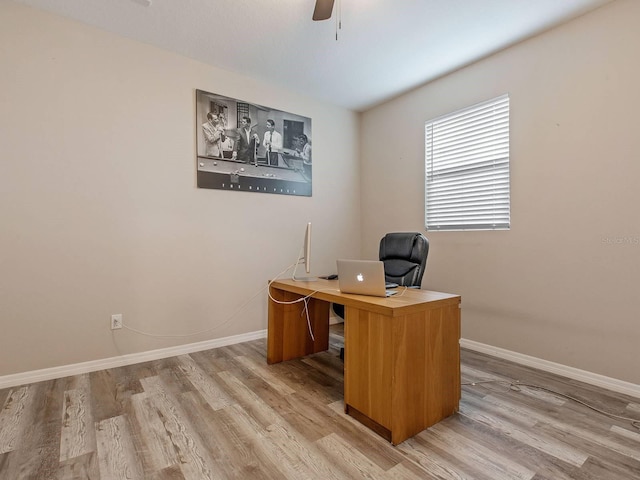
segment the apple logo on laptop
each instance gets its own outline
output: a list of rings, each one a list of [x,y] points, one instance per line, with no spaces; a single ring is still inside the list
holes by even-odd
[[[362,273],[358,273],[356,277],[357,281],[361,282],[364,281],[364,277]]]

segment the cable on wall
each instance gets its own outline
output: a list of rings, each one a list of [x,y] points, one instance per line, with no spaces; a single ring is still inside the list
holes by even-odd
[[[178,338],[189,337],[208,333],[226,325],[233,319],[255,298],[271,285],[273,281],[272,279],[268,284],[268,285],[260,289],[256,292],[236,309],[231,315],[221,323],[207,329],[196,332],[185,334],[160,334],[143,331],[129,326],[124,323],[122,328],[138,334],[151,337],[162,338]],[[297,264],[292,264],[277,275],[273,280],[278,278],[296,265]]]
[[[258,290],[222,322],[214,326],[204,330],[185,334],[158,334],[137,329],[129,326],[123,323],[122,328],[137,334],[157,338],[182,338],[195,336],[211,332],[226,325],[232,320],[252,301],[266,289],[269,297],[273,302],[284,305],[304,302],[304,306],[301,313],[306,315],[306,319],[310,336],[315,341],[311,325],[308,307],[308,299],[314,294],[320,291],[334,291],[337,289],[328,289],[316,290],[307,295],[291,301],[284,301],[276,300],[271,294],[270,288],[272,283],[283,275],[292,268],[296,267],[300,261],[300,257],[297,262],[290,265],[270,280],[266,286]]]

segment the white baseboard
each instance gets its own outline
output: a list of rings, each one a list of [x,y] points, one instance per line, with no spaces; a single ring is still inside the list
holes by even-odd
[[[0,377],[0,389],[59,378],[165,358],[236,344],[266,337],[268,331],[263,330],[239,335],[184,345],[154,350],[93,361],[14,374]],[[460,347],[472,350],[559,375],[617,392],[640,398],[640,385],[634,384],[530,356],[469,340],[460,339]]]
[[[206,341],[166,348],[92,361],[14,374],[0,377],[0,389],[21,385],[71,376],[105,369],[118,367],[206,350],[253,340],[266,337],[267,331],[261,330],[244,334]]]
[[[507,360],[544,371],[556,374],[606,389],[635,397],[640,398],[640,385],[634,384],[586,371],[541,359],[500,348],[465,339],[460,339],[460,347]]]

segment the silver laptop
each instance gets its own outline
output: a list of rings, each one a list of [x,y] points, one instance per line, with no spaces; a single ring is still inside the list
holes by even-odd
[[[339,288],[342,293],[346,293],[385,297],[396,294],[398,290],[386,290],[385,283],[384,265],[382,261],[353,260],[337,259],[337,267]]]

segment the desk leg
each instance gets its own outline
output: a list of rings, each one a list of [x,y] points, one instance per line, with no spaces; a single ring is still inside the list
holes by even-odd
[[[396,319],[380,314],[366,311],[346,305],[345,310],[344,399],[345,403],[345,412],[390,441],[392,428],[393,354],[393,326]]]
[[[271,364],[296,358],[326,350],[328,349],[329,327],[329,302],[319,300],[311,298],[307,300],[309,319],[314,338],[310,335],[303,301],[290,304],[283,304],[277,302],[289,302],[301,298],[301,295],[271,287],[271,295],[276,301],[269,298],[267,348],[267,362]]]
[[[458,411],[460,396],[460,358],[459,349],[460,327],[460,311],[457,303],[427,309],[406,315],[391,317],[350,307],[345,308],[345,365],[344,370],[345,412],[396,445],[452,414]]]

